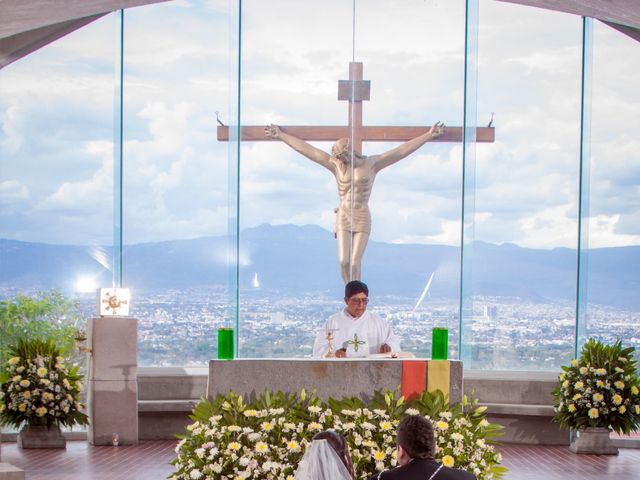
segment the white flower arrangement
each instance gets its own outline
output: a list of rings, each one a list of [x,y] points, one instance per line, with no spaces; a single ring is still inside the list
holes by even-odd
[[[267,392],[248,404],[239,395],[218,396],[213,402],[203,401],[195,409],[192,418],[195,422],[187,427],[187,431],[176,447],[178,457],[173,461],[176,471],[170,478],[174,480],[222,479],[237,480],[256,479],[293,480],[298,463],[311,439],[319,431],[332,429],[342,434],[347,440],[357,479],[366,479],[377,472],[397,466],[396,449],[396,431],[399,421],[407,414],[421,414],[432,420],[436,437],[436,457],[446,465],[471,471],[481,480],[498,479],[504,475],[507,469],[499,465],[501,455],[495,451],[493,439],[501,433],[502,426],[489,423],[484,417],[484,409],[476,407],[476,401],[465,397],[462,404],[449,409],[442,392],[425,393],[409,404],[392,392],[376,392],[368,407],[359,399],[330,400],[326,404],[303,390],[299,395]]]
[[[28,341],[19,341],[15,347],[10,348],[11,356],[0,373],[0,423],[18,428],[23,425],[64,426],[72,426],[76,424],[86,425],[89,419],[83,412],[84,406],[79,400],[83,388],[82,377],[77,366],[69,366],[65,358],[60,355],[60,351],[51,341],[32,340]]]
[[[620,340],[613,345],[607,345],[590,338],[583,348],[579,358],[571,360],[570,365],[561,367],[563,371],[559,376],[557,388],[553,392],[555,399],[555,421],[565,428],[603,427],[611,429],[619,433],[627,434],[640,429],[640,385],[633,356],[634,348],[622,348]]]

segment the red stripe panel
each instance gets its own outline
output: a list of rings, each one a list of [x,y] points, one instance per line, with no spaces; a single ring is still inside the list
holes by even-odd
[[[402,377],[401,392],[406,400],[412,400],[421,394],[426,388],[427,361],[423,360],[402,360]]]

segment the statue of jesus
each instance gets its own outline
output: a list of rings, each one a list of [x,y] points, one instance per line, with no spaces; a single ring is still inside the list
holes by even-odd
[[[307,142],[283,131],[276,125],[265,126],[265,133],[267,137],[281,140],[298,152],[329,170],[336,178],[340,203],[336,211],[335,234],[337,241],[340,270],[345,284],[352,280],[361,280],[361,262],[371,231],[371,217],[368,204],[376,175],[381,170],[403,159],[418,149],[425,143],[444,134],[444,124],[437,122],[426,132],[386,152],[377,155],[365,156],[351,151],[349,138],[342,138],[336,141],[330,154],[313,146]]]

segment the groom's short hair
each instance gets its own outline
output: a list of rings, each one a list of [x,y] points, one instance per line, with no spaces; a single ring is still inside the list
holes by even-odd
[[[409,415],[402,420],[398,426],[397,439],[398,444],[403,447],[409,457],[413,459],[430,459],[434,458],[435,450],[435,444],[433,428],[429,420],[419,415]]]
[[[368,296],[369,292],[368,288],[366,284],[362,282],[357,280],[349,281],[345,286],[345,298],[349,298],[359,293],[364,293]]]

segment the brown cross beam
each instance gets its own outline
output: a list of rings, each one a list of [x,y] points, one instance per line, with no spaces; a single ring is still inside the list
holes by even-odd
[[[431,126],[412,127],[408,126],[362,126],[362,101],[370,99],[370,80],[363,80],[363,64],[359,62],[349,62],[349,80],[340,80],[338,87],[338,100],[347,100],[349,104],[349,122],[347,126],[279,126],[281,130],[294,136],[307,141],[335,141],[340,138],[347,137],[351,138],[355,152],[362,154],[362,142],[369,141],[402,142],[414,138],[429,130]],[[240,141],[279,141],[279,139],[267,137],[265,133],[265,125],[261,126],[243,126],[240,130]],[[446,126],[444,134],[440,137],[431,141],[442,142],[461,142],[463,138],[463,128]],[[476,142],[486,142],[490,143],[495,141],[495,131],[493,127],[476,127]],[[217,126],[217,140],[222,141],[229,141],[229,126]]]

